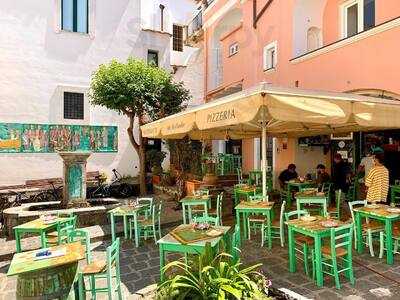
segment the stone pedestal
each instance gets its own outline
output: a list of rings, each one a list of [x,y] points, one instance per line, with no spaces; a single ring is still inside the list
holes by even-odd
[[[63,194],[62,207],[83,207],[88,206],[86,200],[86,166],[88,157],[91,155],[91,152],[59,152],[59,154],[63,160]]]

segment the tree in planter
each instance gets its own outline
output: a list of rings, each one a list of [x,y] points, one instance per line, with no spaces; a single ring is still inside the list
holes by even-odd
[[[114,60],[107,64],[101,65],[98,70],[93,73],[91,84],[90,98],[93,104],[105,107],[114,110],[127,116],[129,120],[129,124],[127,131],[131,143],[138,155],[139,159],[139,172],[140,192],[142,195],[146,193],[145,174],[145,146],[144,139],[140,129],[138,134],[134,134],[134,130],[135,124],[141,126],[148,122],[179,112],[185,107],[185,103],[190,100],[189,91],[184,88],[183,84],[174,82],[172,76],[164,70],[140,60],[129,58],[125,64]]]

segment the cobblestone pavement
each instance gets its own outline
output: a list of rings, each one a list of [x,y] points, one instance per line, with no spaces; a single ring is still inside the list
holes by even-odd
[[[343,286],[341,290],[335,289],[333,280],[325,276],[325,288],[318,288],[311,279],[305,276],[299,264],[299,269],[297,273],[292,274],[288,272],[288,261],[287,248],[282,248],[275,242],[272,251],[261,247],[256,235],[254,240],[246,241],[242,250],[242,259],[245,264],[263,263],[262,269],[272,281],[274,286],[287,288],[307,297],[315,299],[355,299],[400,299],[400,257],[396,256],[394,266],[388,267],[383,259],[371,258],[368,253],[361,255],[354,254],[354,266],[356,281],[355,286],[351,286],[344,277],[342,280]],[[159,259],[158,248],[150,239],[137,249],[133,245],[131,241],[123,241],[121,249],[121,278],[123,286],[124,299],[133,299],[136,292],[150,284],[158,282],[159,276]],[[15,299],[16,278],[7,278],[5,274],[8,270],[9,262],[0,262],[0,300],[8,300]],[[92,245],[94,259],[100,259],[104,257],[106,248],[110,241],[96,243]],[[97,299],[105,299],[103,296]]]

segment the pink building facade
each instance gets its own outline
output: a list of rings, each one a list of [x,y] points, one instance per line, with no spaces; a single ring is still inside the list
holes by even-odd
[[[251,87],[262,81],[281,86],[308,89],[358,93],[400,99],[400,82],[398,74],[400,67],[399,51],[400,47],[400,4],[398,0],[234,0],[213,0],[203,11],[202,42],[204,49],[204,74],[205,100],[209,101],[233,92]],[[315,163],[330,163],[330,156],[319,150],[305,152],[297,147],[297,140],[275,139],[273,149],[273,166],[276,174],[290,162],[297,163],[301,173],[311,171]],[[256,168],[259,164],[259,140],[242,140],[243,166],[245,170]],[[307,165],[303,162],[309,160]]]

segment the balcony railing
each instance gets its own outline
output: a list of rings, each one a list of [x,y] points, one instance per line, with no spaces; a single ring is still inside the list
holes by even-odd
[[[198,13],[192,20],[188,25],[188,30],[187,34],[188,38],[189,38],[202,29],[203,24],[203,20],[202,15],[203,13],[201,9]]]

